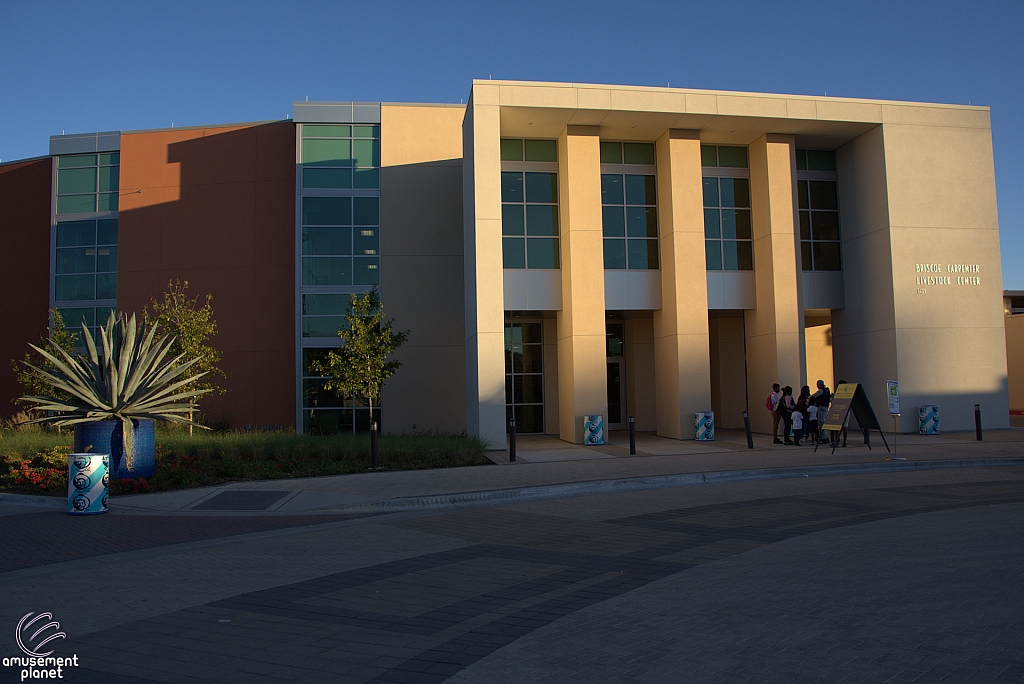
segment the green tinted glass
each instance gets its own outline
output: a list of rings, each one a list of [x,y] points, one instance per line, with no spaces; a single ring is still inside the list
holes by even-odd
[[[118,248],[115,246],[96,247],[96,272],[117,272],[117,256]]]
[[[556,141],[552,140],[525,140],[525,161],[553,162],[557,161],[557,150]]]
[[[89,212],[96,212],[96,194],[90,194],[88,195],[77,195],[58,197],[57,204],[57,214],[63,214]]]
[[[345,168],[332,168],[328,169],[320,168],[304,168],[302,172],[303,188],[348,188],[352,187],[352,170]]]
[[[302,294],[302,313],[305,315],[335,315],[342,316],[346,314],[349,310],[350,295],[346,294]]]
[[[78,329],[83,323],[89,327],[93,327],[97,324],[95,315],[96,309],[91,307],[87,308],[66,308],[58,309],[66,328]],[[106,315],[99,321],[102,326],[106,321]],[[101,311],[106,311],[106,309],[101,309]]]
[[[62,274],[90,273],[95,271],[95,261],[96,247],[80,247],[78,248],[64,248],[56,250],[55,262],[56,274]]]
[[[101,212],[108,211],[118,211],[118,195],[115,191],[111,193],[102,193],[98,195],[97,211]]]
[[[625,227],[624,208],[620,206],[605,206],[602,213],[603,235],[606,237],[620,237],[625,236]]]
[[[116,299],[117,295],[117,273],[96,274],[96,299]]]
[[[718,271],[722,270],[721,240],[709,240],[705,242],[706,258],[706,270],[714,270]]]
[[[627,240],[627,253],[628,269],[658,269],[657,246],[657,242],[653,240]]]
[[[500,157],[501,161],[523,161],[523,141],[520,139],[500,139]]]
[[[657,218],[655,209],[647,207],[636,207],[626,206],[626,224],[628,237],[657,237]]]
[[[525,239],[521,238],[506,238],[502,238],[503,269],[526,269],[525,243]]]
[[[655,162],[655,156],[654,145],[650,143],[623,143],[623,162],[626,164],[642,164],[653,165]]]
[[[119,165],[119,153],[105,153],[99,155],[99,165]]]
[[[721,227],[720,210],[716,209],[704,208],[704,218],[705,236],[708,238],[721,238]]]
[[[379,156],[379,140],[367,139],[363,140],[353,140],[353,158],[357,167],[376,167],[380,165]]]
[[[836,171],[835,157],[835,153],[831,151],[819,150],[806,150],[807,161],[807,170],[828,171]]]
[[[352,259],[348,257],[304,257],[302,261],[302,272],[303,285],[352,285]]]
[[[90,245],[96,244],[96,221],[74,221],[72,222],[61,222],[57,224],[56,239],[57,247],[68,247]]]
[[[652,205],[656,204],[655,178],[653,175],[625,175],[625,190],[626,204],[639,205]]]
[[[361,226],[372,226],[379,225],[379,198],[375,197],[357,197],[353,199],[353,209],[354,225]]]
[[[62,156],[58,158],[58,169],[88,166],[96,166],[97,162],[97,155],[79,155],[77,156]]]
[[[306,255],[350,255],[351,251],[352,230],[347,228],[319,227],[307,226],[302,228],[302,253]]]
[[[307,225],[351,225],[351,206],[352,198],[342,197],[307,197],[302,199],[302,224]]]
[[[523,177],[524,173],[515,171],[516,172],[501,172],[501,202],[524,202]]]
[[[718,146],[719,161],[720,167],[744,168],[748,168],[747,151],[747,147],[740,147]]]
[[[525,235],[524,205],[520,204],[502,204],[502,235]]]
[[[527,235],[536,236],[558,236],[558,210],[557,206],[549,205],[526,205],[526,221]]]
[[[357,125],[353,127],[353,137],[358,138],[380,138],[379,126],[375,125]]]
[[[99,191],[116,191],[119,187],[119,166],[110,166],[99,168]]]
[[[617,174],[602,174],[601,178],[602,188],[602,204],[613,205],[620,205],[624,203],[623,175]]]
[[[797,149],[795,155],[796,153],[796,166],[798,170],[807,170],[807,157],[806,150]],[[808,268],[804,270],[810,270],[808,266]]]
[[[96,186],[97,172],[96,168],[90,167],[86,168],[78,168],[58,170],[57,179],[57,191],[59,195],[96,192]]]
[[[343,138],[350,137],[351,133],[351,127],[346,125],[313,125],[305,124],[303,127],[303,137],[326,137]]]
[[[98,227],[96,244],[103,245],[108,244],[110,245],[117,244],[118,234],[118,223],[117,219],[105,219],[97,222]]]
[[[529,268],[534,269],[555,269],[559,268],[559,242],[557,238],[529,238],[526,240],[527,246],[527,263]]]
[[[54,277],[55,295],[55,301],[66,301],[89,300],[95,299],[95,275],[59,275]]]
[[[327,166],[350,166],[352,157],[351,151],[351,140],[330,140],[308,139],[303,141],[302,148],[302,159],[304,164],[313,164]]]
[[[527,172],[525,176],[526,202],[533,202],[556,203],[558,200],[558,193],[557,174],[553,173],[543,173]]]
[[[701,145],[701,162],[703,167],[718,167],[717,156],[717,147],[710,145]]]
[[[374,227],[362,227],[354,229],[353,238],[353,254],[359,256],[374,256],[379,255],[380,249],[378,229]]]
[[[600,163],[618,164],[622,164],[622,144],[617,142],[600,142]]]
[[[379,188],[379,169],[373,168],[360,168],[354,170],[354,181],[353,186],[356,188]]]
[[[604,269],[626,269],[626,241],[622,239],[604,239]]]
[[[703,203],[705,207],[720,207],[719,196],[719,191],[718,178],[706,177],[703,180]]]
[[[302,322],[302,333],[303,337],[335,337],[339,329],[343,329],[347,327],[346,319],[342,316],[316,316],[314,317],[303,317]]]
[[[379,285],[380,281],[379,258],[357,258],[353,259],[354,285]]]

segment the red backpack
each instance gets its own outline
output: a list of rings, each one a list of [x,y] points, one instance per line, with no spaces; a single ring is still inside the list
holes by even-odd
[[[766,404],[766,409],[770,411],[770,412],[774,412],[776,407],[772,400],[772,396],[770,393],[766,399],[765,406]]]

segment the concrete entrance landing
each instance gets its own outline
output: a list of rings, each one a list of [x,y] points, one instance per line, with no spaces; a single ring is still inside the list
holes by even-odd
[[[645,456],[661,456],[724,453],[747,449],[744,432],[740,430],[717,430],[715,442],[698,442],[694,440],[679,440],[660,437],[653,433],[636,433],[636,456],[631,456],[629,452],[629,439],[627,431],[610,431],[605,446],[588,446],[571,444],[551,435],[517,435],[517,460],[528,463],[623,458],[635,458]],[[488,452],[488,457],[496,463],[508,463],[507,451]],[[755,434],[755,446],[770,446],[771,438]]]

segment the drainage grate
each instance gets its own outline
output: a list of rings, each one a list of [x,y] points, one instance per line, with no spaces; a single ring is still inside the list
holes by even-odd
[[[209,499],[195,506],[191,510],[255,511],[265,510],[288,494],[288,491],[264,491],[230,490],[224,491]]]

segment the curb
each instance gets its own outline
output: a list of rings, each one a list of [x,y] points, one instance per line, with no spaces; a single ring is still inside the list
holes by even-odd
[[[394,512],[497,503],[512,503],[588,495],[617,493],[741,482],[846,475],[945,469],[1008,466],[1024,466],[1024,458],[988,458],[984,459],[933,460],[925,461],[890,461],[875,463],[786,467],[684,474],[582,482],[429,496],[396,498],[384,501],[356,504],[317,510],[331,513]]]

